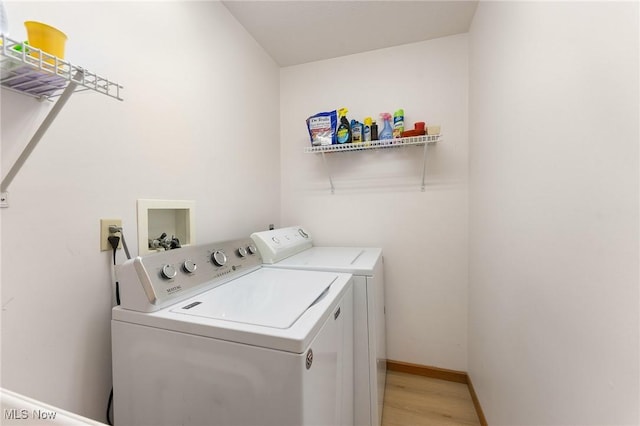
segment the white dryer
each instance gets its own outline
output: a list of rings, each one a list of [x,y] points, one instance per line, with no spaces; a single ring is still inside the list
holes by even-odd
[[[115,424],[119,426],[152,425],[296,426],[305,425],[353,425],[352,279],[351,274],[270,269],[262,267],[262,260],[251,240],[247,239],[187,247],[133,259],[118,267],[116,273],[120,286],[121,305],[112,311],[112,339]]]
[[[344,247],[314,247],[311,235],[301,226],[290,227],[255,233],[251,236],[265,263],[274,268],[315,271],[329,271],[353,274],[354,310],[354,414],[355,424],[359,426],[380,426],[381,422],[386,378],[386,346],[383,263],[382,250],[378,248]]]

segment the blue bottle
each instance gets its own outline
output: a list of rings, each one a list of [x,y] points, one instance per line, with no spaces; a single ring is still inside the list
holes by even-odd
[[[352,119],[351,121],[352,141],[354,143],[361,143],[363,140],[363,135],[364,131],[362,123],[356,120]]]

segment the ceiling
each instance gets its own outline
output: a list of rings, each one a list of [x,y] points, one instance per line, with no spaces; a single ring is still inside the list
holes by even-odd
[[[281,67],[289,66],[436,38],[455,34],[468,32],[478,1],[451,0],[443,1],[326,0],[322,1],[312,0],[280,1],[260,0],[256,1],[238,0],[227,0],[222,2],[230,12]]]

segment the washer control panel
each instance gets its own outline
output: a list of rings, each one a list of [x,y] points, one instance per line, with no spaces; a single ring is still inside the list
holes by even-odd
[[[151,254],[144,257],[136,257],[116,267],[116,274],[119,282],[121,304],[122,308],[148,312],[156,310],[171,303],[175,303],[200,291],[218,286],[236,277],[260,268],[263,262],[262,258],[253,241],[249,238],[201,245],[187,246],[177,249]]]
[[[309,233],[301,226],[295,226],[284,228],[254,233],[250,236],[254,242],[263,259],[264,263],[272,264],[305,250],[313,246],[313,241]]]

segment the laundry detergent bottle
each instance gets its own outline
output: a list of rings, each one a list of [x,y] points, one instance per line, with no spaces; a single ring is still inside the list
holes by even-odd
[[[383,128],[379,135],[379,139],[381,140],[392,139],[393,137],[393,132],[391,123],[392,117],[390,113],[381,113],[380,116],[384,123]]]
[[[337,140],[338,144],[350,143],[352,140],[352,132],[351,127],[349,121],[346,116],[348,110],[345,108],[338,109],[339,123],[336,134],[337,134]]]

